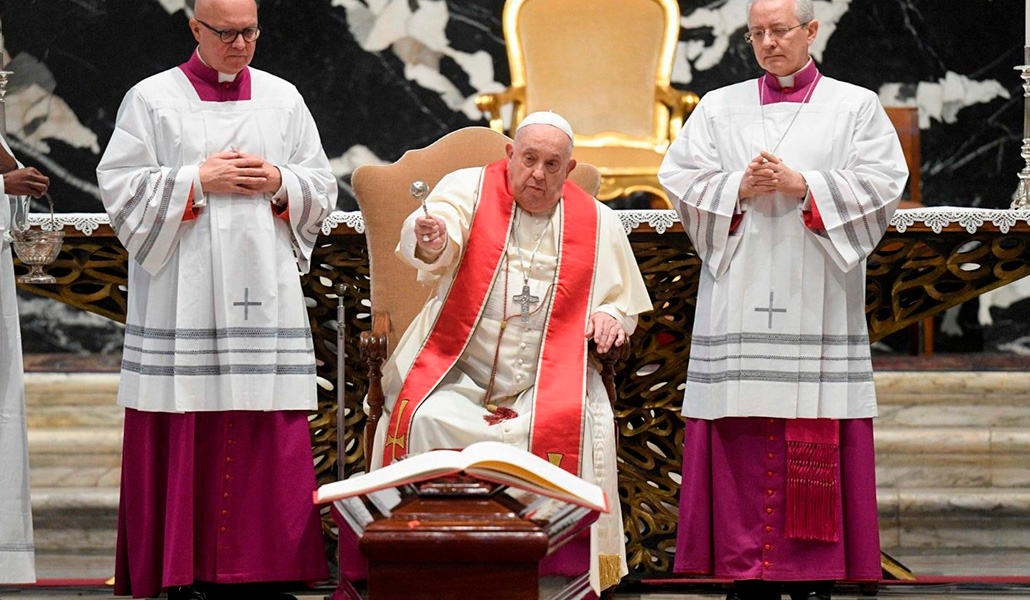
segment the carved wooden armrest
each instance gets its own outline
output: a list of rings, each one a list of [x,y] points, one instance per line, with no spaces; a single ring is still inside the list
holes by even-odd
[[[515,105],[523,101],[525,88],[523,87],[509,87],[502,92],[496,93],[487,93],[478,95],[475,100],[477,108],[482,112],[486,114],[490,123],[490,128],[502,134],[506,133],[504,129],[501,107],[510,103]]]
[[[382,375],[381,368],[388,355],[388,335],[390,328],[390,321],[389,314],[373,314],[372,331],[362,332],[360,339],[360,354],[368,369],[369,385],[367,399],[369,407],[363,438],[366,472],[370,470],[372,462],[373,443],[377,426],[382,415],[385,398],[382,386]]]
[[[700,100],[697,94],[690,92],[684,92],[667,85],[658,85],[656,89],[656,98],[670,108],[670,119],[669,123],[670,139],[675,139],[683,125],[684,120],[693,110]]]
[[[626,361],[630,354],[630,343],[628,337],[626,341],[621,347],[612,346],[605,354],[598,353],[594,341],[589,342],[589,351],[591,358],[601,365],[600,373],[614,416],[617,400],[617,394],[615,384],[616,369],[619,364]],[[613,422],[616,445],[617,447],[620,436],[617,417]]]
[[[589,347],[590,356],[601,366],[600,374],[610,402],[614,411],[617,398],[617,394],[614,380],[618,364],[627,360],[630,354],[630,343],[628,338],[625,343],[619,347],[613,346],[604,354],[597,352],[596,347],[593,341],[590,342]]]

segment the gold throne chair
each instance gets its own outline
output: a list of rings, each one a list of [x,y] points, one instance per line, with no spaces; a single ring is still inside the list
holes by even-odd
[[[383,393],[381,367],[411,322],[426,302],[431,289],[417,282],[415,269],[396,257],[394,251],[399,241],[401,225],[408,215],[419,207],[419,203],[409,192],[412,182],[423,181],[432,190],[446,173],[463,168],[484,166],[505,157],[505,145],[511,141],[507,136],[483,127],[469,127],[451,133],[425,148],[408,151],[394,164],[360,166],[353,174],[352,183],[363,217],[369,258],[372,328],[361,335],[360,350],[369,374],[368,404],[370,413],[362,436],[367,468],[371,465],[372,446],[385,398]],[[615,403],[615,362],[626,359],[629,343],[604,355],[595,355],[610,402]],[[580,162],[568,177],[591,195],[596,195],[601,179],[597,169],[591,165]]]
[[[576,132],[574,158],[596,166],[601,175],[600,201],[608,201],[636,192],[646,192],[652,197],[652,208],[672,208],[656,176],[665,151],[698,101],[698,95],[671,88],[670,79],[680,26],[680,13],[676,0],[507,0],[503,12],[503,24],[511,75],[511,86],[501,93],[479,95],[476,106],[489,117],[491,129],[505,134],[501,107],[512,104],[511,132],[528,113],[549,109],[567,118]]]

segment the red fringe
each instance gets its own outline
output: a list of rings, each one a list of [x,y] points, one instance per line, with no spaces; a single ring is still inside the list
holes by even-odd
[[[789,538],[804,539],[836,543],[839,539],[838,520],[838,508],[840,504],[838,474],[838,445],[787,441],[787,517],[785,535]]]
[[[518,413],[512,409],[505,407],[498,407],[494,412],[483,416],[484,420],[490,425],[496,425],[506,420],[518,417]]]

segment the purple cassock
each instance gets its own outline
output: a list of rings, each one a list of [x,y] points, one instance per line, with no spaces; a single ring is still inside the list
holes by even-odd
[[[126,409],[114,593],[136,597],[154,597],[165,587],[191,585],[195,580],[223,584],[275,581],[311,582],[329,579],[320,522],[311,494],[316,488],[307,415],[304,411],[257,412],[245,411],[162,413]]]
[[[197,581],[224,584],[256,582],[313,582],[329,579],[319,513],[311,498],[316,486],[307,411],[298,410],[268,411],[149,412],[127,408],[125,416],[114,594],[155,598],[165,587],[190,585]],[[202,63],[195,52],[192,59],[181,67],[203,102],[250,100],[250,75],[246,69],[231,83],[218,83],[218,73]]]
[[[872,418],[840,419],[835,478],[839,485],[835,512],[837,541],[822,541],[785,536],[788,512],[786,420],[761,417],[731,417],[712,420],[686,418],[682,479],[674,572],[740,580],[757,579],[773,581],[855,580],[877,580],[881,577]],[[763,77],[762,103],[807,102],[821,77],[813,62],[796,75],[794,88],[781,88],[775,76]]]
[[[837,529],[840,533],[838,541],[830,542],[787,538],[784,534],[787,511],[786,492],[787,450],[784,419],[752,418],[726,418],[711,421],[686,418],[685,442],[674,570],[679,573],[711,575],[737,580],[756,579],[775,581],[819,580],[878,580],[881,575],[874,460],[872,419],[840,420],[838,475],[840,486]]]

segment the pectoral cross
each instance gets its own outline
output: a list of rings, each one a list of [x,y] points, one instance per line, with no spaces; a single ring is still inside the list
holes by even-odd
[[[521,305],[521,322],[528,322],[530,317],[531,310],[531,305],[539,303],[540,299],[539,297],[531,295],[528,283],[523,286],[521,294],[513,296],[512,300]]]

